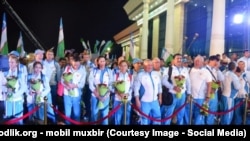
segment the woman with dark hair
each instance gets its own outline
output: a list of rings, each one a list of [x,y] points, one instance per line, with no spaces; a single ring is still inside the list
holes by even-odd
[[[41,105],[41,106],[37,112],[34,115],[35,118],[40,120],[44,120],[44,100],[46,96],[48,105],[47,108],[48,116],[55,124],[55,114],[51,106],[49,105],[52,103],[52,99],[50,91],[51,91],[50,84],[49,86],[49,81],[48,77],[43,74],[42,71],[43,67],[42,62],[39,62],[37,61],[33,63],[33,72],[27,76],[29,77],[27,78],[28,82],[27,103],[28,110],[29,112],[32,111],[35,107],[37,105]],[[33,116],[30,116],[30,120],[32,117]]]
[[[114,75],[114,82],[117,83],[121,82],[125,84],[123,89],[125,90],[123,92],[118,90],[119,89],[114,88],[115,90],[114,107],[115,107],[123,102],[127,102],[130,103],[131,99],[132,99],[133,83],[134,78],[133,78],[132,74],[129,73],[128,70],[129,63],[125,60],[122,60],[119,65],[119,72],[115,74]],[[130,104],[124,104],[123,104],[119,110],[114,114],[114,117],[115,125],[119,125],[123,124],[128,125],[130,124],[131,106]],[[123,119],[124,115],[126,115],[125,120],[124,118]],[[124,109],[126,109],[127,110],[125,112]],[[125,124],[124,120],[125,121],[127,122]],[[125,107],[126,105],[126,108]]]
[[[91,121],[97,121],[98,116],[98,112],[100,112],[101,113],[100,118],[102,118],[108,115],[109,110],[110,92],[112,89],[113,78],[111,69],[107,68],[106,65],[106,61],[105,57],[101,56],[100,55],[97,59],[97,67],[91,70],[90,73],[88,81],[89,83],[89,87],[92,93],[91,102]],[[108,125],[108,118],[101,123],[104,125]]]

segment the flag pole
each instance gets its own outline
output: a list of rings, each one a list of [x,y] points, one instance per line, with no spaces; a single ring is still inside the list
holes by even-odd
[[[200,34],[196,33],[195,34],[193,38],[186,51],[187,52],[189,52],[189,50],[192,45],[199,35]],[[190,53],[189,54],[190,56]]]
[[[22,20],[18,15],[7,1],[8,0],[2,0],[2,4],[3,4],[6,10],[18,25],[24,32],[26,35],[32,42],[35,46],[44,50],[45,50],[44,48],[40,43],[31,32]]]
[[[183,40],[183,44],[182,47],[179,48],[178,54],[179,53],[181,53],[181,48],[182,48],[182,55],[186,53],[186,41],[188,38],[186,35]]]

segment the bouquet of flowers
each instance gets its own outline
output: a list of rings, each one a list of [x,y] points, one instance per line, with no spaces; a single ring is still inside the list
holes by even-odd
[[[205,116],[209,115],[208,114],[208,112],[207,112],[209,110],[209,106],[207,102],[204,102],[202,105],[202,106],[203,109],[201,109],[200,108],[200,113]],[[203,108],[204,109],[205,109],[204,111]],[[206,111],[205,110],[208,110]]]
[[[211,84],[212,90],[212,91],[210,95],[210,99],[214,99],[215,95],[215,91],[220,87],[220,82],[218,81],[212,81],[212,86]]]
[[[42,80],[40,79],[31,79],[31,81],[30,79],[31,89],[35,91],[36,92],[41,90],[42,82]],[[42,96],[38,95],[36,95],[36,103],[41,103],[42,101]]]
[[[122,100],[123,103],[127,102],[127,97],[128,99],[127,95],[124,95],[126,86],[125,83],[125,81],[121,80],[119,81],[114,82],[114,86],[120,96],[121,96]]]
[[[15,90],[17,81],[17,77],[13,76],[10,76],[6,78],[7,80],[7,88],[12,90],[10,91],[12,92],[8,92],[7,95],[7,100],[11,100],[13,97],[13,91]]]
[[[65,73],[63,74],[63,78],[64,82],[68,83],[72,83],[73,79],[73,74],[70,72]],[[70,96],[74,96],[75,94],[74,90],[72,89],[70,90],[68,90]]]
[[[34,80],[36,79],[32,79],[30,80],[31,88],[35,91],[39,91],[40,90],[42,85],[42,81],[40,79]]]
[[[118,81],[114,82],[114,86],[116,90],[117,90],[119,94],[124,94],[125,92],[125,81],[121,80],[122,81]]]
[[[99,84],[98,86],[98,90],[99,96],[104,97],[105,97],[108,91],[108,86],[105,84]],[[100,109],[104,108],[104,106],[103,102],[99,100],[98,105],[98,106]]]
[[[174,78],[175,82],[178,87],[183,88],[183,86],[185,82],[185,76],[181,75],[176,76]],[[181,98],[182,94],[181,92],[177,92],[176,94],[177,98]]]

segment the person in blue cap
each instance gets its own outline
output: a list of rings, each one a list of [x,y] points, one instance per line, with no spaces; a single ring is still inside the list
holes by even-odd
[[[22,75],[24,75],[25,80],[27,80],[27,76],[28,72],[27,71],[27,67],[23,64],[19,62],[18,67],[19,71],[23,72],[22,73]],[[8,55],[10,56],[14,56],[17,57],[20,61],[20,54],[16,51],[15,50],[11,51]]]
[[[33,63],[36,62],[41,62],[43,64],[44,55],[45,51],[40,49],[36,49],[34,53],[35,57],[35,60],[32,62],[28,64],[28,73],[32,73],[33,71]],[[45,74],[46,74],[46,68],[43,68],[42,72]]]
[[[25,77],[19,70],[18,63],[19,65],[19,58],[16,56],[10,55],[9,58],[9,69],[5,76],[7,80],[6,88],[7,88],[5,104],[5,117],[8,118],[13,118],[11,117],[19,118],[23,116],[24,106],[23,108],[24,97],[24,93],[27,89],[26,85],[22,85],[24,84],[25,81],[26,83]],[[23,120],[19,120],[16,124],[22,125],[23,124]]]
[[[24,82],[27,82],[27,78],[28,74],[26,65],[22,64],[20,61],[20,56],[19,52],[18,52],[15,50],[14,50],[12,51],[8,54],[9,59],[10,58],[16,58],[18,61],[17,72],[18,70],[19,75],[22,75],[22,77],[24,80]],[[27,88],[22,95],[23,96],[24,96],[27,90]],[[7,73],[6,74],[7,76]]]
[[[136,78],[138,74],[139,73],[143,71],[142,66],[142,60],[138,58],[134,58],[132,61],[132,66],[130,70],[129,69],[131,76],[132,74],[133,78]],[[139,124],[140,120],[140,115],[135,110],[131,110],[131,114],[130,118],[131,116],[130,122],[131,120],[131,124]],[[134,93],[132,90],[132,96],[131,103],[134,104],[135,104],[135,100]],[[133,85],[132,87],[134,87]]]
[[[132,62],[132,66],[131,73],[135,76],[140,72],[143,70],[142,67],[143,60],[142,62],[142,60],[138,58],[134,58]]]

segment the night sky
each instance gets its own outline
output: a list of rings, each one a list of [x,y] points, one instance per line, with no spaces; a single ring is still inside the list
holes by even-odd
[[[49,49],[53,46],[57,47],[59,28],[59,21],[61,16],[63,18],[64,34],[65,45],[66,49],[74,48],[78,51],[82,51],[83,48],[80,42],[80,38],[82,38],[86,41],[89,40],[91,46],[94,46],[96,40],[102,41],[103,40],[110,40],[114,41],[113,36],[132,24],[123,8],[127,0],[6,0],[8,2],[30,30],[45,49]],[[18,37],[21,30],[13,18],[6,11],[4,6],[1,2],[0,13],[0,24],[2,28],[2,18],[3,12],[6,12],[7,24],[7,34],[9,47],[9,51],[16,49]],[[26,52],[33,52],[36,48],[32,43],[28,37],[23,32],[24,43],[24,47]],[[117,53],[117,55],[121,55],[121,47],[116,44],[114,44],[111,54]]]

